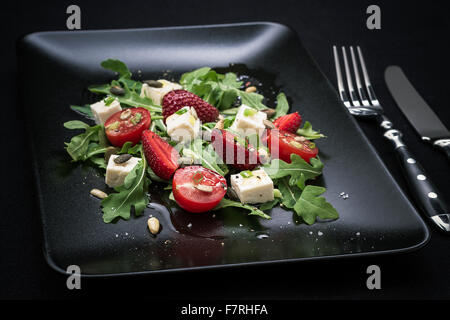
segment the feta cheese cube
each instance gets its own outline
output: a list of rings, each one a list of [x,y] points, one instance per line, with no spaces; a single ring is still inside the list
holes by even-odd
[[[200,135],[200,121],[197,116],[196,110],[192,107],[184,107],[173,114],[166,119],[167,132],[171,139],[178,142],[182,142],[191,141]]]
[[[263,169],[255,170],[250,172],[252,173],[247,172],[231,175],[230,179],[232,188],[236,193],[242,203],[262,203],[274,200],[274,193],[273,195],[274,188],[272,180]]]
[[[118,164],[113,161],[120,155],[112,155],[109,159],[106,171],[106,175],[105,182],[110,188],[117,187],[123,185],[126,177],[139,162],[142,158],[133,157],[124,163]]]
[[[256,133],[260,135],[262,134],[265,128],[264,120],[268,119],[267,118],[267,114],[263,112],[258,111],[248,106],[243,104],[238,110],[237,114],[233,123],[230,128],[235,131],[244,136],[248,136]]]
[[[118,100],[116,99],[113,101],[108,105],[106,105],[105,100],[106,99],[104,99],[100,101],[91,105],[90,106],[92,112],[95,120],[96,124],[101,124],[103,125],[110,116],[115,113],[122,110],[121,106]]]
[[[142,87],[140,96],[149,98],[157,105],[161,105],[164,95],[173,90],[183,89],[182,88],[182,86],[176,83],[171,82],[166,80],[161,79],[156,81],[162,83],[162,87],[158,88],[152,87],[144,83]]]

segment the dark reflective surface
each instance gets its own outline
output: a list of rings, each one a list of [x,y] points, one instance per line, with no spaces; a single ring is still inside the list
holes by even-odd
[[[218,266],[292,259],[331,257],[412,249],[424,243],[428,236],[426,227],[391,177],[338,99],[325,78],[318,70],[294,34],[287,28],[274,24],[249,24],[221,27],[35,34],[21,42],[19,55],[22,79],[21,99],[30,116],[30,131],[32,139],[47,257],[52,266],[60,270],[71,264],[79,264],[85,274],[94,275]],[[294,214],[278,208],[272,209],[270,221],[261,220],[234,209],[208,214],[188,214],[174,207],[167,207],[164,193],[154,184],[150,191],[152,202],[142,216],[110,224],[102,223],[99,201],[88,194],[92,188],[105,189],[102,173],[88,165],[71,164],[63,149],[63,142],[68,141],[73,133],[63,128],[62,123],[80,117],[68,108],[70,104],[86,104],[96,99],[85,90],[88,85],[110,81],[112,74],[100,68],[100,61],[110,57],[120,59],[127,63],[134,73],[146,79],[157,78],[166,70],[170,70],[170,76],[176,77],[183,72],[202,66],[226,66],[230,63],[244,64],[252,70],[263,70],[249,75],[261,80],[270,105],[274,100],[269,91],[283,90],[303,117],[329,137],[318,143],[325,166],[324,174],[316,183],[327,187],[326,198],[340,211],[340,219],[308,226],[297,222]],[[155,238],[148,232],[146,222],[150,215],[156,216],[164,227]],[[350,194],[346,201],[339,197],[341,191]],[[44,88],[35,86],[40,80],[47,84]]]

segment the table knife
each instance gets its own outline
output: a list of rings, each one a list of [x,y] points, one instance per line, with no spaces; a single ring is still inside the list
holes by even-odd
[[[450,160],[450,133],[427,104],[417,92],[404,74],[400,67],[396,66],[389,66],[385,71],[385,79],[387,86],[395,101],[419,134],[423,140],[432,142],[434,146],[445,152]],[[428,214],[431,219],[440,229],[448,234],[450,233],[450,208],[441,197],[432,181],[424,174],[424,170],[421,166],[410,153],[407,148],[400,146],[397,150],[401,159],[402,167],[405,173],[409,188],[417,195],[422,195],[415,199],[422,211]]]
[[[407,78],[401,68],[397,66],[389,66],[385,71],[385,80],[388,88],[396,103],[423,140],[432,143],[432,145],[445,153],[450,161],[450,131],[444,125],[425,101],[419,94]]]

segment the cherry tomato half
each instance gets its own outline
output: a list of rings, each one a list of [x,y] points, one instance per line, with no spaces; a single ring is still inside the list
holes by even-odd
[[[278,158],[284,161],[290,163],[291,161],[290,156],[293,152],[298,155],[306,161],[309,162],[311,158],[316,157],[318,153],[318,149],[314,143],[298,135],[285,131],[274,130],[270,130],[268,134],[268,146],[271,152],[271,156],[276,156],[276,150],[272,150],[272,148],[277,148],[278,144]]]
[[[140,140],[142,132],[150,127],[151,119],[150,113],[146,109],[138,107],[140,108],[128,108],[113,114],[109,117],[105,123],[105,129],[106,135],[111,144],[118,147],[122,147],[128,141],[134,144],[138,143]]]
[[[173,179],[173,184],[172,188],[174,197],[179,206],[187,211],[196,213],[201,212],[205,212],[214,208],[221,201],[225,194],[227,189],[226,179],[216,172],[201,166],[189,166],[187,167],[178,169],[175,173]]]

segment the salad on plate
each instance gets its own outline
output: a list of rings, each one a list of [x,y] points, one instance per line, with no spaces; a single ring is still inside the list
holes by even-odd
[[[65,128],[78,131],[64,147],[73,161],[88,161],[105,172],[105,190],[93,189],[91,194],[101,199],[101,208],[104,222],[109,223],[120,219],[129,220],[132,214],[141,215],[150,201],[148,190],[150,183],[162,184],[162,188],[179,207],[193,214],[204,214],[227,207],[236,207],[236,214],[246,213],[270,220],[270,210],[277,205],[293,211],[307,224],[312,224],[318,220],[338,219],[338,213],[322,195],[326,191],[323,187],[307,184],[321,174],[324,165],[319,158],[319,149],[314,141],[325,136],[314,130],[308,120],[301,126],[303,117],[297,112],[289,112],[289,104],[284,93],[278,93],[275,104],[272,108],[265,105],[265,98],[250,81],[243,81],[233,72],[219,73],[207,66],[183,74],[178,83],[164,79],[140,81],[132,79],[132,74],[126,65],[118,60],[109,59],[100,63],[103,67],[116,73],[117,79],[108,84],[91,86],[88,90],[100,96],[98,102],[82,106],[70,106],[74,111],[87,117],[89,122],[75,120],[64,123]],[[147,221],[150,231],[155,234],[159,231],[158,219],[152,218]]]

